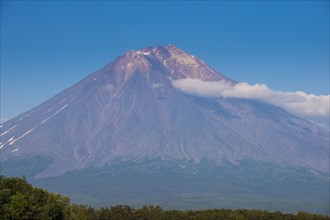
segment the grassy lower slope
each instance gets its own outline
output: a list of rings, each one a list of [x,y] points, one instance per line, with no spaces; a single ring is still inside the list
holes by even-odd
[[[158,204],[167,209],[191,209],[230,208],[263,209],[273,211],[279,210],[283,212],[296,212],[301,210],[316,213],[329,214],[329,181],[326,176],[321,174],[317,175],[305,169],[290,169],[277,167],[269,164],[252,161],[241,161],[241,165],[236,167],[229,164],[220,167],[211,165],[205,162],[198,165],[190,163],[160,162],[150,161],[149,162],[123,163],[113,164],[108,167],[89,169],[68,173],[62,176],[43,179],[33,180],[36,185],[44,187],[52,191],[69,195],[73,202],[90,204],[95,207],[117,204],[127,204],[133,207],[140,207],[146,204]]]

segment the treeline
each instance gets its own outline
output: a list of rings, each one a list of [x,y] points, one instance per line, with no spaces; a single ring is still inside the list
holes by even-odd
[[[330,219],[329,217],[321,215],[312,214],[304,212],[299,212],[296,214],[286,214],[279,212],[271,212],[260,210],[247,210],[241,209],[237,210],[221,209],[216,209],[192,211],[164,210],[158,206],[145,206],[139,209],[134,209],[128,206],[119,205],[97,209],[84,205],[70,204],[68,197],[54,193],[50,193],[43,189],[34,187],[27,182],[25,178],[8,178],[0,175],[0,220],[78,220],[168,220],[182,220],[186,219],[193,220],[219,220],[223,219],[227,220],[272,220],[270,219],[279,220],[321,220]]]

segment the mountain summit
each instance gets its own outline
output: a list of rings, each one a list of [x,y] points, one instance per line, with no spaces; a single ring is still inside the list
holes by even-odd
[[[64,175],[69,172],[95,169],[109,172],[115,167],[123,164],[138,163],[142,173],[147,173],[155,167],[168,168],[175,164],[186,173],[193,174],[203,167],[208,171],[213,170],[217,173],[226,167],[235,167],[239,170],[244,168],[247,160],[251,164],[267,164],[278,169],[303,169],[309,172],[321,174],[329,172],[329,132],[315,125],[290,114],[279,107],[253,100],[228,98],[203,98],[186,94],[172,86],[175,80],[191,78],[206,81],[220,81],[233,86],[236,82],[209,67],[206,63],[172,45],[143,48],[137,51],[129,51],[101,69],[91,74],[76,84],[29,111],[1,124],[1,155],[2,173],[9,175],[25,175],[37,178],[44,178]],[[139,165],[152,162],[153,166],[144,170]],[[253,166],[253,170],[257,173],[265,166]]]
[[[216,81],[223,80],[227,82],[234,83],[234,81],[224,76],[212,69],[202,61],[178,48],[171,44],[167,45],[169,46],[163,47],[164,46],[149,47],[136,51],[132,50],[119,57],[112,63],[110,65],[117,74],[125,74],[125,79],[129,79],[133,73],[140,73],[146,74],[147,77],[165,77],[173,79],[183,79],[187,78],[198,79],[208,81]]]

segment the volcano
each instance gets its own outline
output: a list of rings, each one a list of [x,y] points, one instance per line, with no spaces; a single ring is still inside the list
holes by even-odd
[[[65,193],[71,196],[74,201],[102,205],[108,202],[124,203],[136,206],[146,203],[160,204],[166,207],[175,208],[246,207],[287,210],[309,209],[318,212],[329,213],[329,199],[329,132],[318,126],[291,114],[279,107],[255,100],[219,97],[211,98],[189,95],[176,88],[173,82],[184,79],[196,79],[204,81],[221,81],[229,85],[238,83],[211,68],[201,60],[172,45],[143,48],[137,51],[131,50],[104,67],[94,72],[76,84],[29,111],[1,124],[1,173],[10,176],[25,175],[37,184],[51,190]]]

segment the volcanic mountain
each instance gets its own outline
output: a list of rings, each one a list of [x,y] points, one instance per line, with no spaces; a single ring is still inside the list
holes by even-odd
[[[6,175],[25,175],[34,179],[42,185],[58,191],[73,192],[64,186],[74,182],[73,177],[80,177],[93,174],[100,178],[108,175],[108,182],[118,181],[111,186],[118,191],[123,190],[120,186],[132,187],[132,183],[144,185],[140,181],[142,177],[147,179],[155,174],[163,183],[171,180],[177,189],[180,189],[173,179],[189,178],[200,174],[200,178],[189,185],[194,185],[194,192],[205,189],[205,182],[214,183],[214,192],[218,190],[219,178],[223,180],[225,175],[230,184],[222,185],[224,189],[231,191],[230,183],[236,183],[254,175],[259,184],[250,179],[250,188],[258,188],[261,182],[266,184],[282,181],[296,184],[297,179],[304,179],[300,190],[308,188],[311,196],[319,189],[317,196],[313,197],[322,206],[327,206],[323,196],[327,191],[329,165],[329,132],[309,122],[292,115],[279,107],[254,100],[230,98],[211,98],[199,97],[183,93],[174,86],[175,80],[188,79],[197,79],[205,81],[222,81],[229,85],[236,85],[235,81],[210,68],[206,63],[172,45],[143,48],[137,51],[129,51],[101,69],[94,72],[76,84],[29,111],[1,124],[1,172]],[[132,198],[129,202],[118,194],[111,194],[117,201],[135,204],[141,204]],[[275,189],[287,189],[276,193],[288,192],[290,187],[286,188],[281,185]],[[161,187],[161,182],[147,187]],[[65,177],[56,185],[52,184],[61,177]],[[162,203],[161,200],[144,200],[145,201]],[[75,188],[83,183],[75,181]],[[177,190],[176,195],[181,195],[183,191]],[[239,190],[246,189],[239,184]],[[134,180],[127,180],[128,175]]]

